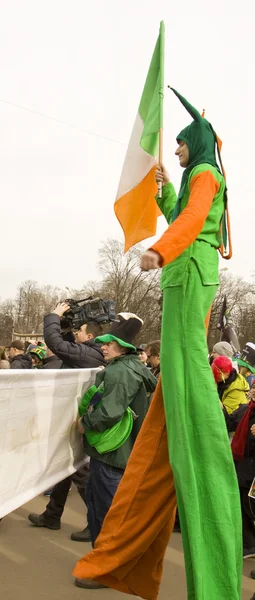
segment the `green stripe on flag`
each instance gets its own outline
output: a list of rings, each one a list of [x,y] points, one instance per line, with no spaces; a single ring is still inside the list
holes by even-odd
[[[159,130],[163,125],[163,109],[164,87],[164,56],[165,34],[165,28],[163,20],[160,25],[160,31],[152,58],[139,107],[139,113],[144,123],[144,127],[140,142],[141,147],[151,155],[156,157],[158,152],[159,138]]]

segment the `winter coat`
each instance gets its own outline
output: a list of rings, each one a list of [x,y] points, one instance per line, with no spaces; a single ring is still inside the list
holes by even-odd
[[[12,370],[13,369],[32,369],[32,358],[30,354],[19,354],[21,355],[16,355],[13,359],[10,366]]]
[[[121,447],[114,451],[103,454],[99,454],[96,449],[90,446],[85,435],[85,450],[86,454],[107,464],[124,470],[149,407],[151,396],[155,389],[157,384],[157,380],[135,354],[125,354],[110,361],[104,370],[97,373],[96,380],[97,387],[103,382],[104,392],[102,398],[102,403],[95,408],[92,412],[86,412],[82,419],[82,423],[85,429],[93,430],[102,432],[110,428],[122,419],[128,406],[134,411],[137,416],[133,423],[133,428],[129,437]]]
[[[58,315],[54,314],[50,314],[44,318],[44,339],[46,344],[49,348],[57,357],[63,361],[63,367],[70,368],[94,368],[106,365],[100,344],[97,344],[92,340],[82,343],[76,343],[63,340],[61,332],[60,319]]]
[[[160,364],[156,367],[151,369],[151,373],[155,376],[153,377],[156,377],[156,379],[159,379],[160,375]]]
[[[233,370],[228,379],[223,383],[223,382],[218,385],[218,390],[219,396],[229,415],[239,407],[239,406],[248,403],[247,395],[246,395],[249,390],[249,386],[245,378],[233,369]]]
[[[247,439],[243,459],[240,461],[235,461],[235,465],[239,484],[240,487],[250,487],[253,480],[255,476],[255,437],[251,433],[250,429],[255,423],[255,411],[252,412],[250,417],[248,435]],[[248,404],[246,405],[242,405],[236,410],[230,414],[227,413],[226,409],[224,409],[224,414],[227,426],[229,432],[235,432],[242,418],[248,409]]]
[[[64,362],[55,355],[47,357],[43,361],[43,365],[42,369],[61,369]]]

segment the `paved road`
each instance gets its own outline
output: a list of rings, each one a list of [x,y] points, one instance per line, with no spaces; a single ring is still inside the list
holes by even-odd
[[[126,600],[129,596],[110,590],[87,591],[77,588],[73,585],[72,569],[77,559],[91,549],[89,544],[71,542],[70,537],[71,532],[84,527],[84,511],[82,502],[75,487],[70,492],[62,523],[62,529],[58,531],[34,528],[27,520],[28,512],[42,512],[45,505],[45,498],[41,496],[28,503],[3,519],[0,525],[0,598],[6,600],[62,600],[79,600],[87,598],[91,600]],[[159,600],[186,600],[184,565],[180,534],[173,534],[166,556],[164,575]],[[255,560],[250,559],[244,562],[243,595],[243,600],[249,600],[255,590],[255,581],[249,578],[250,569],[255,567]]]

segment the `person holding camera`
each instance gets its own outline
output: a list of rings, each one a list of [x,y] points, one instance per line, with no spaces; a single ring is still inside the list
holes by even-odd
[[[78,323],[74,323],[74,332],[75,342],[72,342],[64,340],[61,331],[61,320],[64,314],[70,310],[70,305],[65,302],[61,302],[56,306],[55,310],[44,318],[44,339],[47,346],[57,357],[63,361],[64,368],[94,368],[106,365],[100,344],[94,342],[94,338],[104,333],[104,324],[95,321],[85,322],[85,314],[82,319],[82,312]]]
[[[63,361],[63,368],[91,368],[104,367],[106,363],[102,352],[100,343],[95,343],[94,337],[102,335],[104,325],[95,321],[89,323],[85,322],[86,315],[81,310],[79,320],[73,322],[77,328],[74,332],[75,342],[66,340],[66,336],[62,334],[61,320],[64,314],[70,310],[70,305],[64,302],[58,304],[53,312],[45,317],[44,322],[44,339],[47,346],[56,357]],[[70,488],[72,482],[76,484],[79,494],[86,505],[85,495],[89,474],[89,465],[88,462],[71,476],[56,484],[51,494],[50,499],[45,511],[41,514],[31,513],[28,517],[29,521],[35,526],[57,530],[61,527],[60,523]],[[74,541],[82,541],[86,542],[91,540],[89,528],[85,527],[82,531],[73,533],[70,538]]]

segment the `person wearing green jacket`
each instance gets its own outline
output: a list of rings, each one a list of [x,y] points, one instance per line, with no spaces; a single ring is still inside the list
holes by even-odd
[[[138,332],[142,325],[141,319],[130,313],[121,313],[112,325],[110,333],[97,338],[96,342],[100,343],[107,364],[106,368],[97,373],[95,385],[85,396],[79,408],[80,420],[78,426],[80,431],[84,433],[85,451],[90,458],[90,475],[87,490],[88,522],[93,545],[101,529],[102,524],[124,472],[135,442],[149,407],[151,396],[157,385],[156,379],[140,360],[132,340]]]

